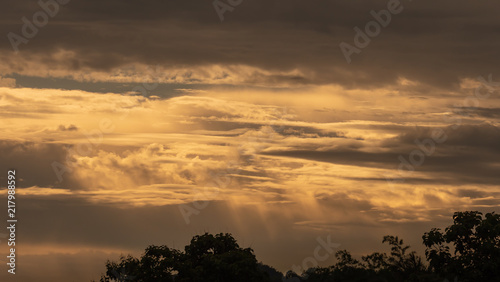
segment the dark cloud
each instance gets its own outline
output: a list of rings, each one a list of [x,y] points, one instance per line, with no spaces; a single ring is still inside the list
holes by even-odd
[[[347,211],[351,208],[357,212],[362,211],[368,211],[374,207],[368,199],[359,200],[354,198],[350,196],[346,193],[342,193],[342,192],[330,194],[320,192],[315,195],[315,197],[321,205],[331,208]]]
[[[458,188],[455,193],[460,197],[469,197],[473,199],[478,198],[483,198],[492,196],[492,193],[488,193],[488,192],[477,189],[468,189]]]
[[[303,138],[324,138],[322,137],[331,138],[345,138],[342,132],[339,132],[323,130],[312,127],[304,126],[283,126],[276,129],[281,135],[288,136],[295,136]]]
[[[432,133],[435,128],[422,127],[408,128],[406,132],[393,139],[386,140],[383,144],[385,150],[372,152],[365,151],[369,148],[365,146],[357,147],[340,147],[336,149],[324,149],[319,146],[307,149],[303,147],[299,149],[273,150],[267,150],[263,155],[281,156],[339,164],[367,167],[392,169],[397,170],[401,163],[410,162],[411,155],[416,152],[424,156],[422,163],[418,156],[414,157],[415,162],[410,164],[414,170],[424,172],[432,179],[415,179],[413,175],[408,175],[410,167],[406,165],[402,166],[405,173],[403,177],[411,183],[431,183],[437,180],[444,184],[472,183],[483,184],[497,184],[500,179],[497,168],[499,164],[500,150],[499,152],[500,132],[497,127],[487,124],[473,125],[451,126],[441,129],[447,138],[442,144],[432,140]],[[425,148],[420,144],[425,144]]]
[[[127,63],[159,64],[164,66],[247,65],[267,70],[271,74],[255,73],[246,77],[247,83],[262,83],[315,84],[338,83],[351,87],[373,87],[395,82],[400,76],[438,86],[453,86],[462,77],[484,75],[495,72],[500,58],[494,55],[500,44],[497,35],[500,23],[497,19],[498,4],[494,2],[444,1],[430,5],[424,2],[401,2],[405,9],[399,14],[393,15],[391,23],[358,55],[353,55],[353,64],[347,63],[339,48],[341,42],[353,43],[355,25],[362,28],[371,20],[370,10],[385,9],[388,1],[369,1],[362,4],[350,1],[318,1],[314,2],[294,1],[245,1],[233,11],[226,14],[226,20],[221,23],[210,1],[128,1],[71,1],[25,45],[21,44],[21,52],[14,58],[5,58],[11,72],[21,71],[23,66],[16,66],[12,60],[40,57],[62,49],[75,52],[73,57],[65,62],[44,60],[46,66],[64,63],[68,69],[108,70]],[[35,1],[8,1],[3,4],[9,7],[0,14],[5,22],[0,28],[0,33],[21,32],[21,16],[29,18],[40,9]],[[304,75],[283,75],[275,72],[299,69]],[[0,42],[0,48],[7,52],[13,49],[6,38]]]
[[[465,116],[473,116],[482,117],[490,119],[500,119],[500,108],[494,108],[474,107],[460,107],[462,108],[457,108],[455,112],[460,115]]]
[[[58,130],[61,131],[78,131],[78,127],[76,127],[76,126],[72,124],[68,126],[67,127],[63,125],[59,125]]]
[[[66,149],[65,145],[59,144],[49,144],[29,142],[18,142],[14,141],[0,140],[0,154],[2,157],[2,161],[0,164],[0,170],[5,171],[12,169],[16,169],[18,187],[29,187],[37,185],[44,187],[62,187],[62,185],[71,185],[69,181],[60,183],[56,174],[52,166],[53,162],[58,162],[62,164],[66,162]],[[1,183],[6,183],[6,174],[1,174],[0,179]]]
[[[443,144],[438,144],[434,142],[439,148],[462,147],[471,147],[476,150],[481,151],[500,151],[500,129],[499,127],[486,123],[477,125],[466,124],[462,125],[458,124],[453,125],[442,128],[416,127],[410,129],[393,140],[388,141],[388,144],[391,144],[395,146],[404,144],[409,145],[414,145],[416,141],[421,143],[425,140],[434,139],[433,132],[442,132],[444,140]]]

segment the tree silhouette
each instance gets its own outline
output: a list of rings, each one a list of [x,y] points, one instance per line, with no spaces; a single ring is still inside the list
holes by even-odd
[[[179,255],[176,250],[171,250],[165,246],[149,246],[141,258],[139,259],[129,256],[121,258],[119,263],[107,261],[106,265],[107,271],[105,276],[101,277],[101,281],[121,281],[162,282],[173,281],[172,271],[173,272],[176,259]]]
[[[179,273],[176,281],[186,282],[197,281],[249,281],[264,281],[264,274],[258,268],[258,264],[252,249],[248,248],[244,249],[240,248],[235,239],[229,234],[219,234],[215,235],[209,234],[205,234],[200,236],[195,236],[191,241],[190,245],[185,247],[185,252],[181,259],[178,269]]]
[[[414,277],[425,273],[426,269],[424,264],[420,257],[418,257],[414,251],[408,252],[410,246],[404,244],[403,240],[395,236],[384,236],[382,243],[388,243],[391,247],[391,254],[375,252],[366,256],[362,256],[361,261],[354,259],[350,253],[346,250],[341,250],[336,253],[337,263],[329,268],[329,270],[318,268],[312,273],[308,273],[307,277],[315,279],[306,281],[413,281]]]
[[[251,248],[241,249],[235,239],[229,234],[218,234],[214,235],[207,233],[195,236],[185,248],[184,252],[168,248],[167,246],[149,246],[139,260],[131,256],[121,257],[119,262],[107,261],[106,266],[107,270],[105,275],[101,277],[101,282],[112,281],[157,282],[202,282],[206,281],[223,282],[230,282],[235,281],[250,282],[271,281],[268,273],[258,263]]]
[[[258,262],[252,249],[240,247],[234,238],[229,234],[206,234],[194,236],[188,245],[181,251],[162,246],[149,246],[141,257],[122,256],[118,262],[107,261],[106,266],[106,274],[101,277],[101,282],[110,281],[161,282],[167,281],[184,282],[298,282],[302,281],[313,282],[354,282],[358,281],[383,282],[445,282],[500,281],[500,215],[493,213],[487,213],[484,218],[479,211],[466,211],[453,214],[453,224],[443,232],[435,227],[423,235],[423,242],[426,247],[425,255],[429,263],[428,265],[397,236],[384,236],[382,242],[390,245],[390,253],[375,252],[355,259],[348,250],[341,250],[335,253],[336,263],[328,267],[318,267],[310,268],[299,274],[289,271],[285,275],[273,268]]]
[[[483,220],[482,213],[477,211],[469,211],[467,212],[456,212],[453,216],[454,223],[441,232],[440,229],[434,228],[423,235],[423,240],[424,244],[427,248],[425,253],[432,270],[441,275],[450,279],[457,276],[460,277],[460,281],[500,281],[500,215],[493,213],[487,213]],[[454,252],[450,254],[450,242],[454,248]]]

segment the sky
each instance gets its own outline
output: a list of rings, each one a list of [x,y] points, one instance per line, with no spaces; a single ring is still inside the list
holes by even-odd
[[[7,232],[0,234],[1,281],[91,281],[105,272],[106,259],[117,260],[121,254],[139,255],[148,245],[157,244],[182,249],[194,235],[205,233],[232,233],[241,246],[254,248],[257,259],[282,271],[303,266],[323,240],[359,256],[376,251],[388,251],[381,243],[383,235],[399,235],[423,256],[422,235],[432,228],[451,225],[454,211],[476,210],[487,212],[500,210],[500,74],[498,2],[384,0],[350,1],[244,0],[188,1],[4,0],[0,12],[0,122],[0,187],[2,194],[2,208],[6,209],[7,171],[15,168],[17,182],[16,275],[6,272]],[[314,262],[324,267],[336,262],[332,252]],[[7,221],[7,213],[2,211],[2,223]]]

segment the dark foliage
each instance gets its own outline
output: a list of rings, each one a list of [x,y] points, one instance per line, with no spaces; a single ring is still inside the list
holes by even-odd
[[[229,234],[220,234],[214,235],[206,233],[200,236],[195,236],[185,248],[184,252],[170,249],[165,246],[149,246],[139,260],[130,256],[121,258],[119,263],[109,261],[106,265],[107,273],[101,278],[101,282],[108,281],[155,282],[203,282],[207,281],[222,282],[238,281],[247,282],[271,281],[268,273],[258,263],[251,248],[241,249],[235,239]]]
[[[423,243],[427,248],[425,253],[430,265],[432,271],[444,277],[450,278],[455,277],[460,277],[460,281],[500,281],[500,215],[493,213],[486,214],[483,220],[482,213],[475,211],[468,212],[456,212],[453,217],[454,224],[446,228],[444,232],[435,228],[423,235]],[[451,245],[454,251],[450,253],[450,245]]]
[[[102,276],[101,281],[120,281],[155,282],[169,281],[182,282],[281,282],[298,282],[302,281],[315,282],[369,281],[378,282],[446,282],[500,281],[500,214],[489,213],[482,217],[482,213],[475,211],[467,212],[456,212],[453,217],[453,225],[446,228],[444,232],[435,228],[424,234],[422,238],[426,249],[427,264],[397,236],[384,236],[382,243],[387,243],[390,247],[390,253],[374,253],[362,256],[360,261],[356,259],[346,250],[341,250],[335,253],[337,261],[333,266],[311,268],[299,274],[289,271],[284,275],[272,267],[258,262],[251,248],[240,248],[235,239],[229,234],[206,234],[194,237],[182,252],[163,246],[149,246],[140,259],[130,256],[122,257],[119,262],[107,262],[106,266],[107,270],[106,275]]]

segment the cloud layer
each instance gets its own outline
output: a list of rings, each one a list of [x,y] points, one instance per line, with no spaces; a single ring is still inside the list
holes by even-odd
[[[0,171],[18,170],[19,217],[23,227],[19,232],[20,278],[41,281],[88,281],[104,271],[105,258],[117,258],[120,253],[139,254],[148,244],[164,244],[181,249],[193,235],[203,232],[232,232],[243,246],[255,248],[258,259],[285,271],[312,254],[317,237],[331,235],[333,240],[357,255],[379,248],[382,235],[399,235],[419,250],[422,232],[450,224],[451,214],[458,210],[494,211],[500,207],[499,169],[500,165],[500,81],[496,72],[498,62],[498,3],[442,0],[431,4],[420,1],[401,1],[402,12],[391,15],[391,22],[358,53],[353,54],[349,65],[339,46],[342,41],[355,46],[356,26],[363,30],[373,18],[371,11],[379,12],[394,1],[364,1],[362,5],[352,1],[244,1],[225,15],[222,23],[211,1],[69,1],[53,11],[46,24],[26,35],[35,14],[44,9],[35,1],[6,1],[1,13],[0,33],[7,35],[0,42]],[[12,33],[24,37],[16,53],[11,43]],[[0,183],[6,183],[6,175],[0,174]]]

